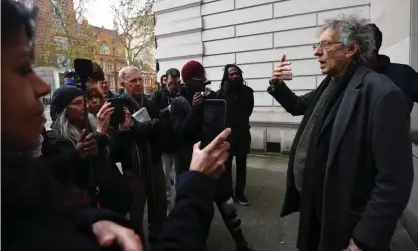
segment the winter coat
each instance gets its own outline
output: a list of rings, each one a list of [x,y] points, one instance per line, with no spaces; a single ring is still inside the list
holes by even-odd
[[[418,74],[411,66],[403,64],[391,63],[390,58],[384,55],[378,55],[378,66],[374,70],[379,73],[384,75],[393,81],[394,84],[398,86],[405,94],[409,109],[411,112],[415,101],[418,102]]]
[[[310,149],[315,149],[315,155],[308,154],[303,181],[305,186],[317,168],[324,166],[324,171],[321,207],[321,233],[313,233],[310,227],[313,207],[311,199],[303,189],[300,195],[294,184],[293,164],[296,147],[316,101],[324,89],[327,78],[317,89],[302,96],[297,96],[283,83],[274,82],[267,91],[293,116],[304,115],[291,149],[287,178],[286,192],[281,217],[300,210],[300,219],[298,241],[298,248],[302,251],[314,251],[306,244],[310,236],[319,235],[319,250],[324,251],[345,250],[351,238],[370,250],[387,251],[398,220],[407,204],[410,195],[413,179],[412,151],[409,136],[409,110],[403,93],[390,79],[362,66],[353,75],[339,101],[326,116],[317,138],[318,145],[310,145]],[[325,146],[319,143],[325,139],[329,139],[329,145]]]
[[[232,128],[231,133],[232,134],[228,137],[228,141],[231,145],[230,154],[234,155],[244,155],[249,153],[251,143],[250,124],[249,120],[253,110],[254,104],[254,100],[253,89],[245,85],[240,85],[235,89],[230,90],[225,88],[225,84],[221,89],[217,91],[217,98],[224,99],[227,104],[226,123],[226,127]]]
[[[124,216],[129,211],[132,199],[130,187],[119,170],[115,163],[121,160],[123,146],[129,143],[129,138],[119,133],[114,132],[108,134],[111,136],[100,136],[96,135],[96,140],[98,141],[99,149],[97,156],[91,158],[91,166],[89,159],[81,159],[75,150],[75,147],[72,142],[64,139],[58,138],[52,130],[47,133],[49,143],[52,147],[52,151],[46,154],[44,152],[43,157],[55,178],[65,184],[70,183],[74,183],[80,188],[86,191],[89,189],[90,175],[91,168],[93,168],[95,175],[94,179],[97,184],[99,189],[98,198],[101,207],[109,209],[118,213]]]

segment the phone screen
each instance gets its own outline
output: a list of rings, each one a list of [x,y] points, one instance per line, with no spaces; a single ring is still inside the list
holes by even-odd
[[[224,100],[216,99],[212,99],[208,100],[205,100],[203,104],[204,105],[203,124],[203,132],[202,148],[209,144],[213,139],[225,129],[226,111],[226,103]]]

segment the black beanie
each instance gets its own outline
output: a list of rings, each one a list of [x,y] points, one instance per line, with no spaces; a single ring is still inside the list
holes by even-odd
[[[57,117],[72,101],[75,98],[83,95],[83,91],[79,88],[74,86],[70,86],[66,85],[67,86],[62,86],[57,89],[54,93],[52,99],[50,110],[50,115],[52,120],[55,121]]]

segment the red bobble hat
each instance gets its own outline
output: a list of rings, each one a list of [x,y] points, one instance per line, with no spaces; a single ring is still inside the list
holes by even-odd
[[[184,65],[182,69],[181,74],[183,81],[189,81],[194,78],[198,78],[199,79],[205,76],[205,72],[204,68],[202,64],[196,61],[190,61]]]

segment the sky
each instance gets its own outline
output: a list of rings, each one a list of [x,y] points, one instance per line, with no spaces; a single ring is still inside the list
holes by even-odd
[[[85,11],[84,15],[87,19],[89,23],[89,24],[100,27],[104,26],[104,28],[111,29],[113,29],[113,13],[111,7],[112,3],[116,1],[112,0],[89,0],[85,5],[86,13]],[[78,6],[78,1],[76,0],[74,2],[75,6]]]

